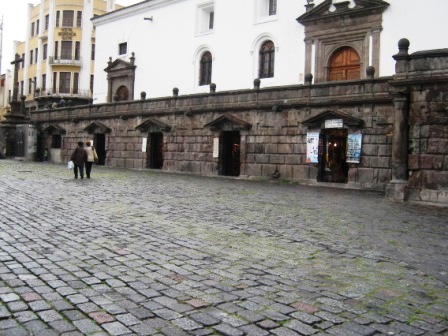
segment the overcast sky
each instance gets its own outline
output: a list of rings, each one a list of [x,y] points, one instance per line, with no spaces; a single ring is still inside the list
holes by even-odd
[[[40,0],[0,0],[0,26],[3,18],[3,31],[1,31],[0,29],[0,35],[3,32],[1,54],[1,69],[0,67],[1,74],[4,74],[7,69],[12,69],[11,62],[14,58],[13,51],[13,41],[17,40],[20,41],[24,41],[26,37],[27,17],[27,5],[30,3],[34,5],[40,4]],[[127,6],[143,1],[144,0],[115,0],[116,4]]]

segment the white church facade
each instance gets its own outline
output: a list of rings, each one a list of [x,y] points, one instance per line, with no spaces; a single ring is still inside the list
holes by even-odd
[[[105,69],[108,59],[129,61],[134,53],[136,70],[133,96],[124,99],[138,99],[141,92],[146,92],[148,98],[169,96],[174,87],[178,88],[181,94],[208,92],[210,83],[215,83],[218,91],[250,88],[254,79],[260,78],[262,87],[303,84],[307,73],[312,73],[315,83],[330,80],[329,74],[332,56],[337,67],[338,58],[347,58],[349,63],[354,60],[357,67],[356,73],[352,79],[364,78],[367,67],[374,66],[376,77],[393,75],[395,63],[391,56],[395,53],[398,39],[406,37],[412,40],[411,51],[441,48],[442,32],[448,31],[448,21],[443,17],[448,11],[448,2],[444,0],[421,1],[417,0],[394,0],[387,2],[381,0],[321,1],[273,0],[153,0],[142,2],[93,19],[96,41],[94,103],[108,102],[108,84]],[[332,20],[332,16],[339,17],[342,11],[353,12],[358,18],[351,21],[349,26],[339,20]],[[350,48],[348,54],[335,55],[343,48]],[[318,21],[314,18],[321,8],[323,12]],[[327,17],[327,23],[322,24],[322,17]]]

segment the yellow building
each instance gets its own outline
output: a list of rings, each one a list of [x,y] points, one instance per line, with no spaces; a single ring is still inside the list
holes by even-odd
[[[29,4],[27,18],[27,36],[25,42],[15,42],[14,49],[16,54],[20,55],[22,60],[18,75],[18,97],[25,96],[26,108],[28,112],[36,109],[70,105],[81,105],[89,103],[92,99],[95,52],[95,34],[91,19],[92,18],[123,7],[115,4],[115,0],[41,0],[40,4],[35,5]]]

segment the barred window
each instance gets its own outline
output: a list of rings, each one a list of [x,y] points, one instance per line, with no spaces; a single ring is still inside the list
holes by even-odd
[[[259,53],[259,78],[269,78],[274,77],[275,50],[275,47],[272,41],[267,41],[262,44]]]
[[[207,85],[211,83],[212,67],[212,57],[211,53],[207,51],[202,56],[200,62],[200,68],[199,85]]]

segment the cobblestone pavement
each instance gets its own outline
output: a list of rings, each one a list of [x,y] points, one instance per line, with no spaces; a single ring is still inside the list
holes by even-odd
[[[448,209],[390,202],[377,193],[252,181],[93,167],[92,179],[74,180],[72,174],[62,165],[0,160],[0,336],[41,335],[276,335],[280,336],[301,335],[448,335],[448,271],[447,227]]]

